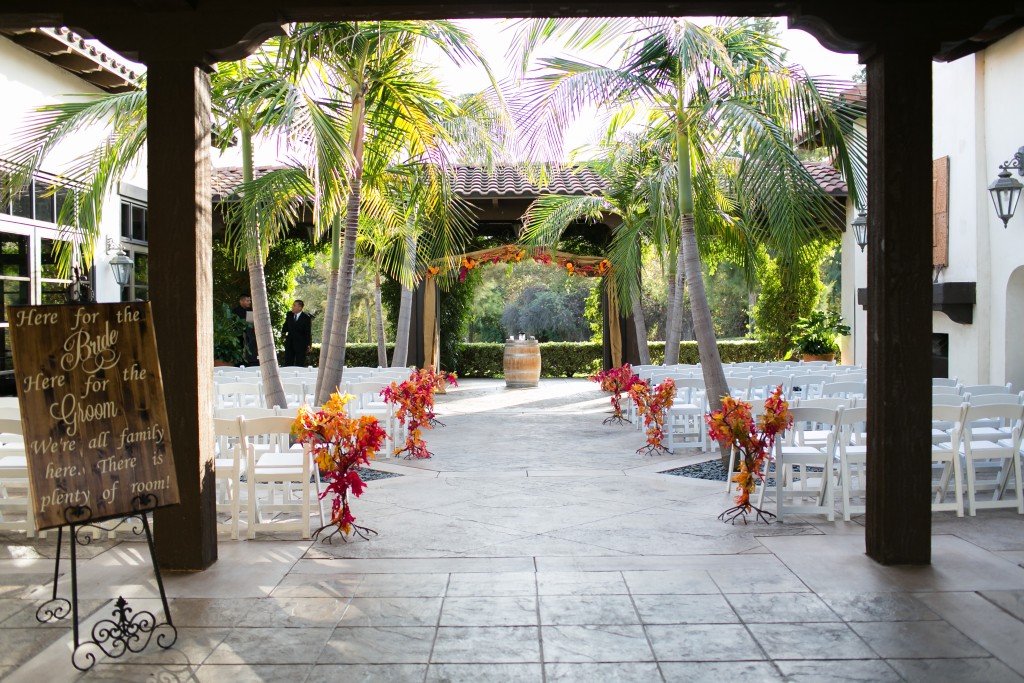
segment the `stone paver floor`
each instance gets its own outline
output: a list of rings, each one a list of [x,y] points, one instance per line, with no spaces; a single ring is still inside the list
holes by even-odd
[[[415,462],[387,459],[376,465],[407,476],[372,482],[353,508],[360,521],[380,532],[373,540],[328,545],[263,533],[256,542],[220,540],[218,562],[206,572],[165,577],[179,641],[167,652],[154,647],[114,662],[102,660],[86,675],[71,668],[69,626],[38,625],[33,614],[51,589],[55,535],[34,543],[15,533],[0,536],[0,676],[12,681],[402,681],[930,681],[1024,681],[1024,520],[1011,512],[983,512],[976,518],[934,517],[933,566],[884,568],[865,558],[862,525],[809,517],[770,525],[727,526],[715,518],[731,501],[722,484],[657,473],[709,457],[693,450],[653,458],[635,455],[644,438],[629,426],[603,426],[608,397],[582,380],[544,380],[538,389],[509,391],[498,381],[468,380],[437,401],[446,427],[427,433],[434,459]],[[78,577],[86,627],[108,615],[118,594],[160,613],[143,545],[134,541],[98,541],[84,550]]]

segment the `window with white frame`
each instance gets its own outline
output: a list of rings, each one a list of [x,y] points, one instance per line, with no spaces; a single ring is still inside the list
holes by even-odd
[[[127,256],[135,263],[130,282],[122,288],[121,301],[149,300],[148,269],[148,209],[144,203],[136,199],[121,197],[121,226],[122,246]]]

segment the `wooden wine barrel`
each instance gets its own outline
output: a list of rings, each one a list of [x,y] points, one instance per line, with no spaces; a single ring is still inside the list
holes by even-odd
[[[541,367],[541,360],[538,343],[535,339],[526,341],[507,341],[504,350],[504,373],[507,388],[526,388],[538,386]]]

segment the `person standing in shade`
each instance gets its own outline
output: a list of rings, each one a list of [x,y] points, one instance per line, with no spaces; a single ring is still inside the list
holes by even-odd
[[[254,322],[251,298],[248,294],[242,294],[239,298],[239,305],[232,309],[232,313],[246,323],[246,328],[240,339],[242,348],[243,363],[247,365],[254,365],[258,364],[258,354],[256,337],[254,327]]]
[[[312,320],[311,316],[303,312],[304,304],[303,300],[296,300],[292,306],[291,312],[287,314],[282,330],[284,337],[284,366],[306,366],[306,355],[311,349],[311,328]]]

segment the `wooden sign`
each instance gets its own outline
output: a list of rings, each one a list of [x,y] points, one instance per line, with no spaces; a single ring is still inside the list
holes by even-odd
[[[933,161],[933,267],[948,267],[949,258],[948,254],[949,244],[949,157],[945,156]]]
[[[92,521],[129,514],[138,509],[141,495],[144,508],[174,504],[179,501],[150,304],[138,303],[39,306],[8,306],[15,369],[36,527],[40,530],[64,525],[66,509],[81,507]],[[145,494],[152,494],[156,499],[145,500]]]

